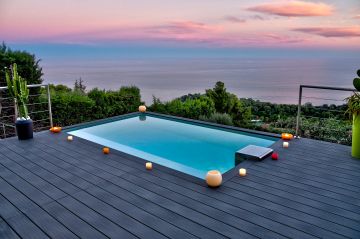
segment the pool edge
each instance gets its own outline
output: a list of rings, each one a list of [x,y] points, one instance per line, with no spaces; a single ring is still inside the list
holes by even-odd
[[[68,131],[80,129],[96,125],[108,123],[118,120],[134,117],[141,115],[146,115],[175,120],[188,122],[189,123],[193,123],[197,125],[209,126],[217,128],[235,131],[258,135],[276,138],[279,139],[269,146],[269,148],[274,148],[279,142],[281,138],[281,135],[273,133],[259,131],[237,127],[233,126],[223,125],[215,123],[191,119],[182,117],[151,112],[142,113],[138,112],[133,112],[125,114],[107,118],[82,123],[69,126],[63,127],[63,132],[67,133]],[[223,178],[223,183],[229,180],[238,174],[237,172],[240,168],[245,167],[250,167],[257,162],[249,160],[240,163],[233,168],[222,174]],[[199,183],[202,179],[193,175],[189,174],[158,164],[155,164],[166,170],[164,171],[170,170],[178,175],[186,175],[191,177]],[[122,151],[114,149],[114,150],[118,156],[123,156],[132,157],[142,161],[146,162],[146,159],[132,155]],[[82,138],[79,138],[83,141],[89,144],[93,144],[101,146],[102,145]]]
[[[238,127],[233,126],[225,125],[209,122],[186,118],[182,117],[151,112],[142,113],[138,112],[131,112],[133,113],[128,113],[121,115],[116,116],[103,119],[96,120],[77,124],[63,127],[63,131],[66,132],[75,128],[79,129],[95,125],[113,122],[114,121],[134,117],[140,115],[144,115],[155,116],[163,118],[173,119],[181,121],[186,121],[190,123],[194,123],[199,125],[208,126],[236,131],[238,131],[252,134],[265,136],[277,138],[281,139],[281,135],[273,133],[254,130]]]

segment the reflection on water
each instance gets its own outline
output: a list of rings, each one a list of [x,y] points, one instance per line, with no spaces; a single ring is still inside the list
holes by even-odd
[[[139,115],[139,120],[142,121],[146,121],[146,115]]]
[[[293,58],[289,59],[238,59],[234,58],[222,59],[202,59],[153,59],[100,61],[92,60],[73,62],[42,62],[45,75],[45,81],[58,84],[64,84],[72,86],[75,79],[82,77],[89,89],[96,87],[108,89],[116,89],[124,85],[136,85],[141,89],[142,99],[148,104],[152,102],[152,95],[158,96],[162,100],[169,100],[182,95],[190,93],[204,92],[208,88],[212,88],[217,80],[225,82],[227,89],[240,97],[257,99],[281,103],[297,103],[299,84],[319,85],[341,87],[352,87],[352,81],[356,71],[360,66],[360,59],[330,59],[326,58],[316,59]],[[314,97],[303,99],[315,104],[330,103],[342,104],[349,93],[321,91],[315,90],[305,90],[304,97]]]

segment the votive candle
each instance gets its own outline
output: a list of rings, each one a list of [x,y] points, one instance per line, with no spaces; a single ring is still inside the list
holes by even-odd
[[[152,163],[151,162],[147,162],[146,165],[146,169],[148,170],[152,170]]]
[[[242,176],[246,176],[246,169],[244,168],[240,168],[239,171],[239,175]]]

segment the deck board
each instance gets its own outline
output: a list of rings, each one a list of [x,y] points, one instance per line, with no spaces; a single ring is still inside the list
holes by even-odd
[[[20,238],[16,233],[4,220],[0,219],[0,238],[15,239]]]
[[[211,189],[206,186],[204,181],[174,170],[157,165],[151,172],[144,169],[144,160],[113,150],[108,156],[101,153],[102,146],[75,137],[74,142],[67,142],[65,133],[55,135],[46,132],[35,135],[34,140],[22,141],[13,138],[0,141],[0,237],[11,238],[25,237],[30,238],[173,238],[360,238],[360,160],[351,159],[350,147],[308,139],[292,140],[288,149],[282,149],[280,141],[272,147],[281,155],[278,161],[267,159],[261,162],[247,162],[248,176],[242,179],[235,174],[218,189]]]

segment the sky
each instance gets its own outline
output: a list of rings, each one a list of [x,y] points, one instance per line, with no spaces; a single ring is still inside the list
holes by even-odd
[[[49,52],[61,54],[65,49],[86,55],[86,51],[90,48],[111,53],[113,49],[140,49],[145,52],[153,50],[165,54],[180,54],[183,47],[192,52],[204,52],[204,49],[221,49],[223,54],[228,54],[234,49],[254,49],[255,55],[257,49],[264,49],[268,52],[272,52],[276,49],[291,49],[296,52],[318,50],[325,54],[328,48],[333,51],[354,52],[360,50],[360,0],[326,0],[318,1],[304,0],[300,1],[286,0],[138,0],[32,0],[0,0],[0,40],[16,48],[24,47],[49,54]]]

